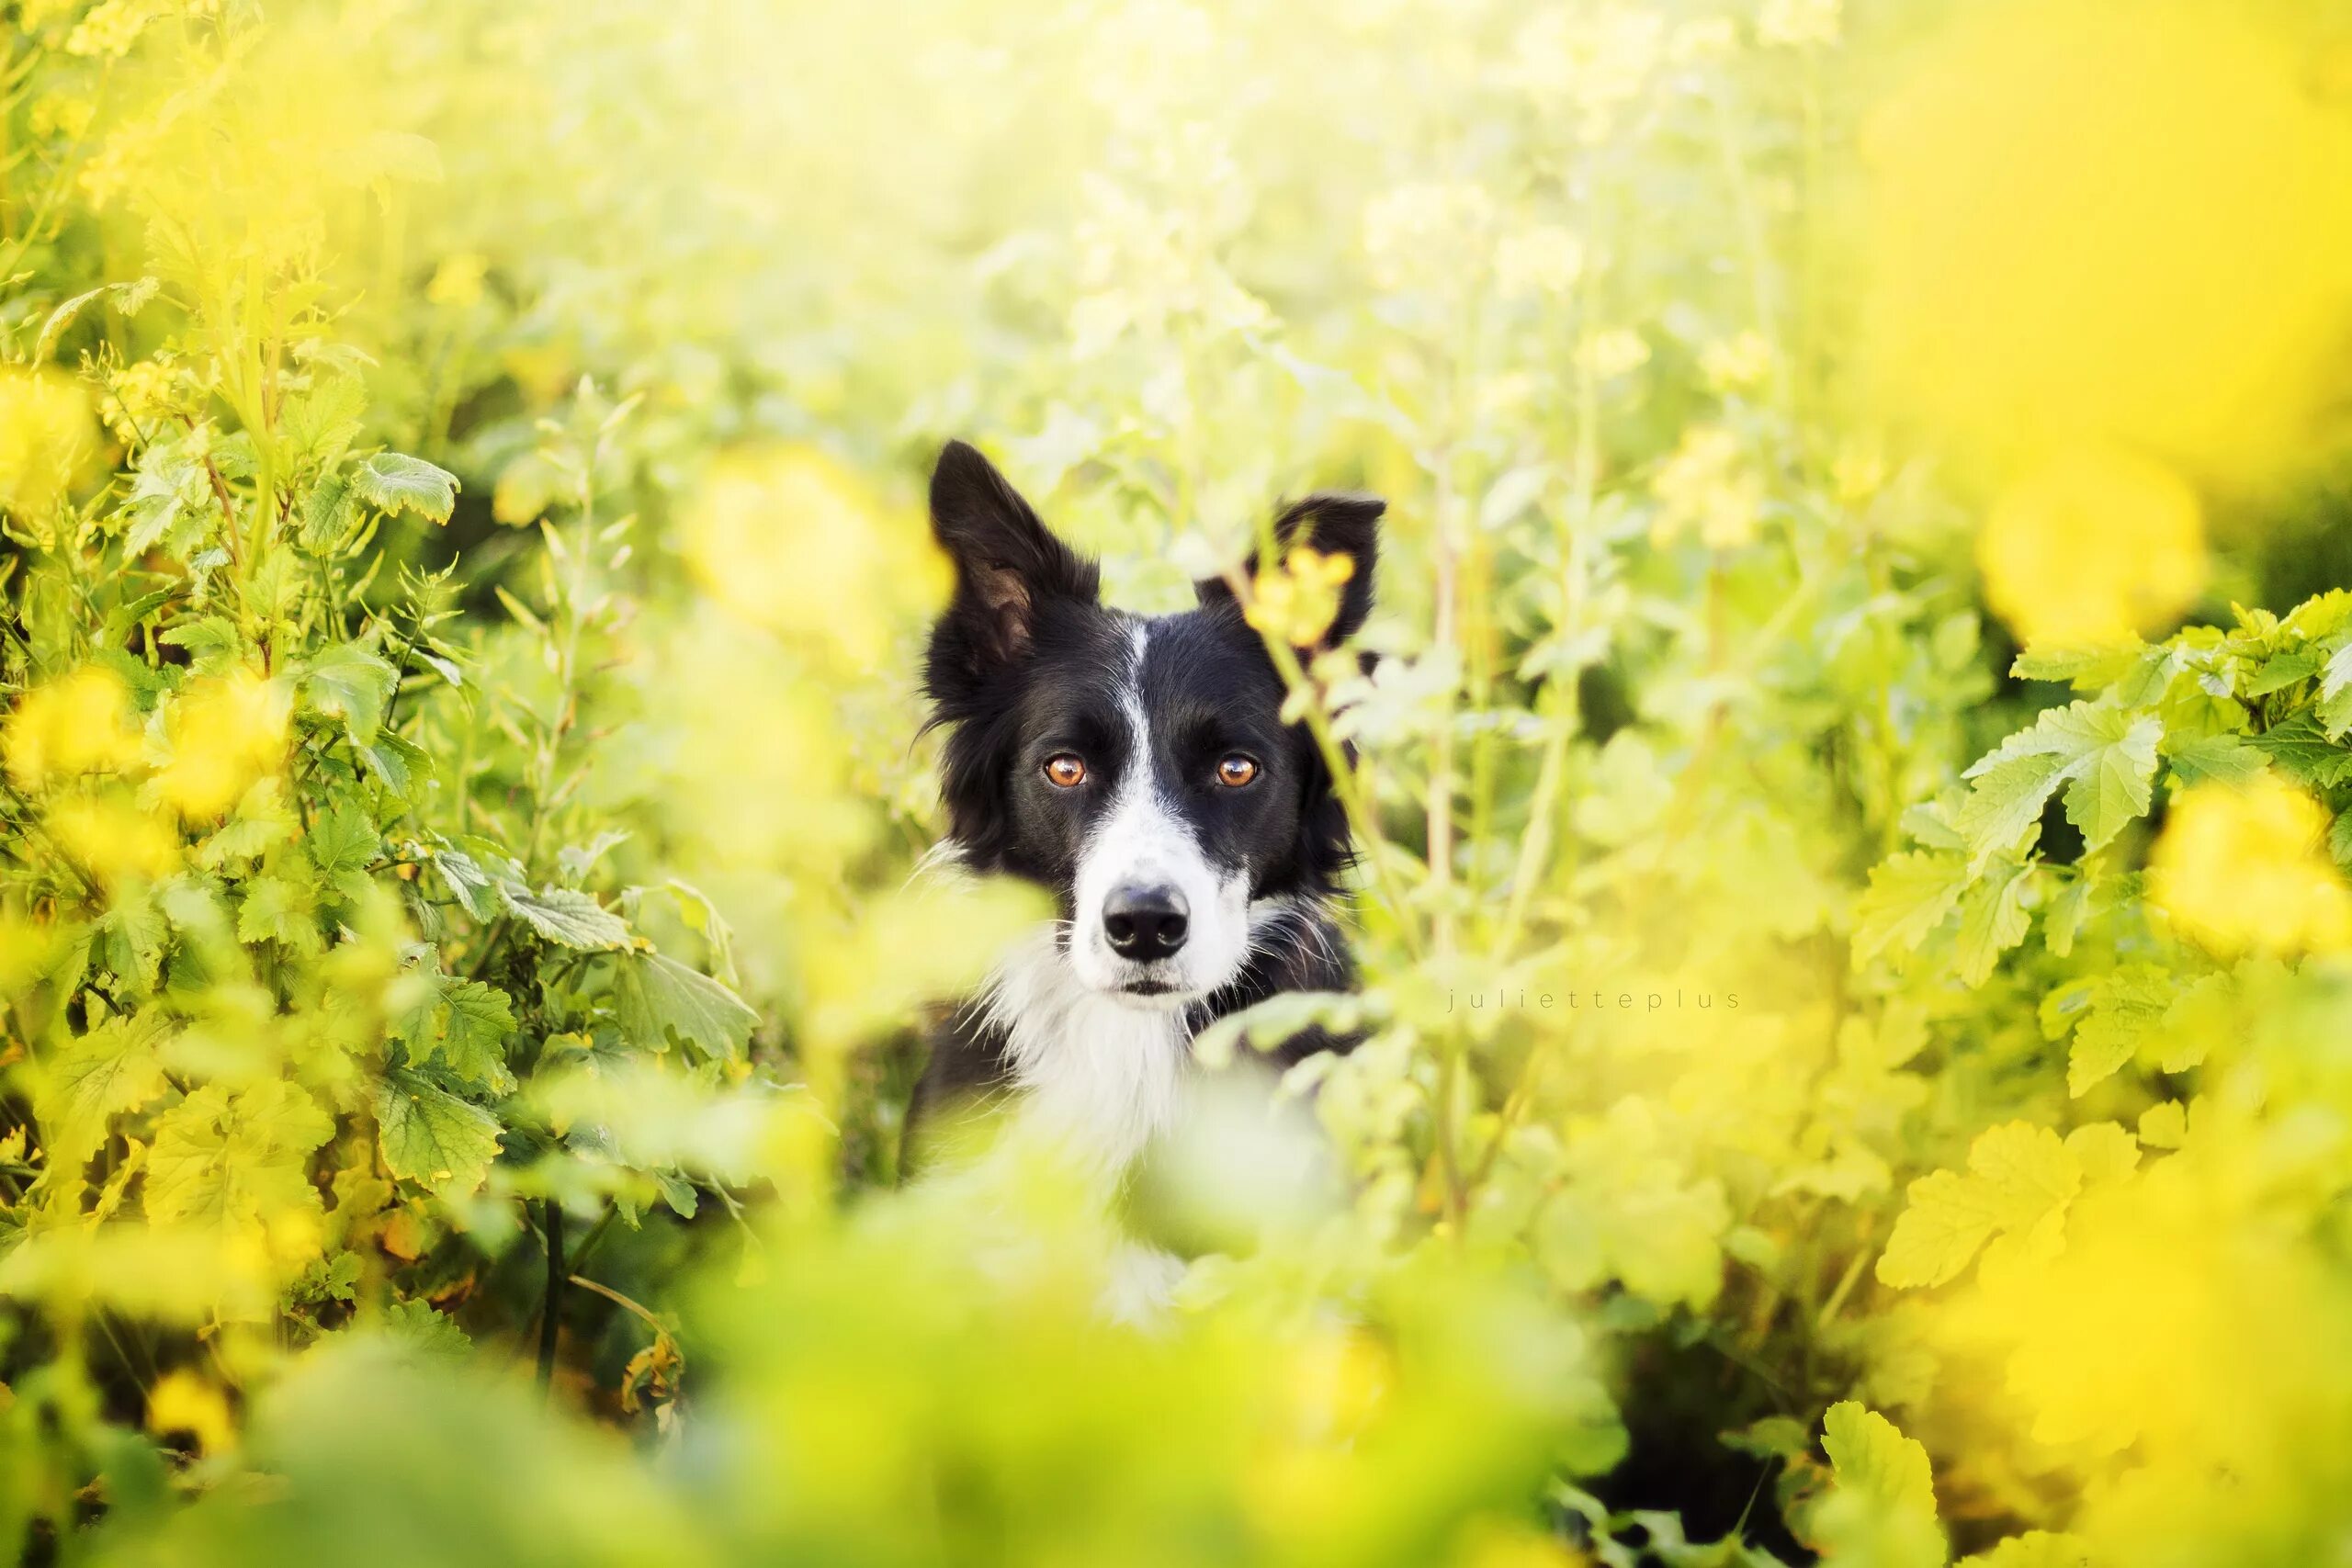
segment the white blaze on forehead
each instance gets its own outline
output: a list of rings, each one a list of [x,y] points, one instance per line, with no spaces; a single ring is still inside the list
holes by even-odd
[[[1183,949],[1152,976],[1183,993],[1199,994],[1228,982],[1242,965],[1248,943],[1247,876],[1221,877],[1204,854],[1197,833],[1156,774],[1150,719],[1144,699],[1143,673],[1150,624],[1138,621],[1129,628],[1129,655],[1118,692],[1127,745],[1114,795],[1080,851],[1075,884],[1071,955],[1081,977],[1097,988],[1114,989],[1142,967],[1115,955],[1102,932],[1102,908],[1114,891],[1125,886],[1171,888],[1182,897],[1188,911],[1188,939]]]

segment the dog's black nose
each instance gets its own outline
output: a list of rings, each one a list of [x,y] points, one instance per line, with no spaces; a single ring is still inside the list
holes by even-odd
[[[1105,935],[1114,952],[1122,957],[1144,963],[1170,956],[1184,945],[1188,928],[1188,905],[1181,893],[1170,886],[1126,885],[1115,888],[1105,900],[1102,923]]]

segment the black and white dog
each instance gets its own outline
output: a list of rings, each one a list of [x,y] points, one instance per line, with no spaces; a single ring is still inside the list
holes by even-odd
[[[1020,876],[1051,892],[1060,918],[1018,941],[979,993],[955,1009],[933,1032],[930,1060],[908,1114],[910,1150],[953,1104],[1011,1098],[1107,1176],[1125,1171],[1173,1116],[1193,1035],[1212,1021],[1283,991],[1348,989],[1353,968],[1329,901],[1352,853],[1349,828],[1320,752],[1301,726],[1283,722],[1283,685],[1262,641],[1221,579],[1197,584],[1197,608],[1149,618],[1102,604],[1097,567],[1064,545],[978,450],[952,442],[941,454],[930,490],[934,534],[955,565],[956,590],[931,637],[924,676],[933,724],[946,727],[941,781],[950,836],[942,853],[973,873]],[[1274,536],[1353,562],[1324,648],[1352,636],[1371,609],[1380,500],[1317,494],[1281,512]],[[1275,1055],[1283,1063],[1354,1042],[1310,1030]]]

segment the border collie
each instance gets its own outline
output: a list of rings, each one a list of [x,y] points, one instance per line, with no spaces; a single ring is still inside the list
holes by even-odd
[[[1119,1178],[1173,1118],[1193,1036],[1212,1021],[1283,991],[1350,989],[1353,966],[1329,902],[1352,853],[1348,825],[1320,753],[1302,727],[1283,721],[1284,689],[1265,647],[1223,579],[1197,584],[1197,608],[1151,618],[1102,604],[1097,565],[1067,547],[978,450],[956,441],[943,450],[930,487],[933,532],[955,566],[956,589],[931,636],[924,672],[932,725],[945,727],[941,783],[950,837],[936,854],[973,873],[1023,877],[1052,894],[1059,918],[1018,940],[986,984],[937,1026],[906,1125],[910,1164],[921,1161],[927,1130],[952,1107],[1007,1099],[1106,1176]],[[1380,500],[1321,493],[1283,509],[1273,536],[1353,562],[1323,649],[1351,637],[1370,613]],[[1355,1042],[1310,1029],[1273,1055],[1283,1065]]]

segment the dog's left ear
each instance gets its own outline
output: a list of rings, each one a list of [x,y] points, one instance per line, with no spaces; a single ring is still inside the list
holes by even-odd
[[[1286,558],[1294,546],[1304,545],[1322,556],[1343,558],[1351,563],[1351,570],[1340,587],[1338,612],[1322,639],[1322,647],[1334,647],[1354,635],[1363,626],[1373,606],[1377,550],[1378,521],[1385,510],[1385,502],[1377,497],[1357,494],[1318,493],[1284,507],[1272,525],[1278,555]],[[1235,602],[1229,583],[1220,577],[1197,581],[1196,595],[1204,608]],[[1254,579],[1261,564],[1255,551],[1243,567],[1244,576]]]

